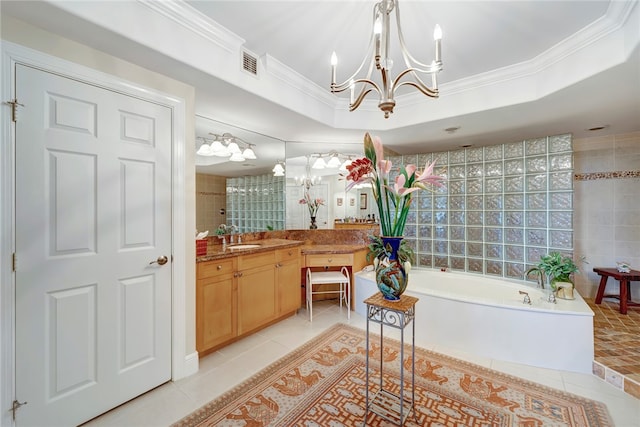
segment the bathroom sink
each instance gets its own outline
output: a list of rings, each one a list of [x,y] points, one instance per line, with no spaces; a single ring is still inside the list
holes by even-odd
[[[239,244],[237,245],[229,246],[228,248],[231,250],[244,250],[258,248],[262,245],[256,244]]]

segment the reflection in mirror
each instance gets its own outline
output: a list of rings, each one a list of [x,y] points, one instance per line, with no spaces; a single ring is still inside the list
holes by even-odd
[[[196,151],[207,155],[196,154],[196,226],[199,231],[209,230],[209,235],[215,235],[217,230],[224,233],[220,225],[225,223],[227,231],[232,229],[237,232],[264,231],[271,229],[283,229],[285,224],[284,177],[274,177],[273,169],[277,162],[285,162],[285,145],[284,141],[255,132],[237,127],[203,116],[196,116]],[[254,152],[256,158],[251,160],[250,156],[232,159],[231,152],[224,156],[214,154],[216,142],[227,148],[231,142],[237,143],[242,155],[248,147]]]
[[[313,201],[320,199],[322,203],[318,208],[315,216],[317,227],[321,229],[336,228],[355,228],[369,220],[374,223],[376,209],[370,188],[353,188],[346,192],[347,183],[344,177],[347,173],[346,166],[349,161],[363,156],[362,144],[350,144],[332,145],[321,151],[317,144],[287,142],[286,147],[287,154],[286,167],[286,229],[306,229],[311,227],[311,215],[315,211],[302,201],[306,199]]]

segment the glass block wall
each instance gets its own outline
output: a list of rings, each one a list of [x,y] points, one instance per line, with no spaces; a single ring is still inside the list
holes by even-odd
[[[418,266],[442,268],[521,279],[529,266],[537,264],[541,256],[555,249],[571,255],[573,250],[572,209],[573,187],[572,135],[553,136],[499,145],[436,153],[388,157],[393,163],[392,179],[398,172],[398,165],[412,163],[423,169],[426,162],[436,160],[436,171],[447,178],[446,188],[434,192],[422,191],[417,193],[408,216],[405,236],[415,250]]]
[[[271,174],[264,175],[228,178],[226,183],[227,211],[227,225],[236,225],[241,233],[274,230],[283,230],[285,226],[285,177],[276,177]]]

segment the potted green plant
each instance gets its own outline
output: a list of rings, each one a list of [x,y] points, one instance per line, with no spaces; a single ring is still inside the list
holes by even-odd
[[[541,287],[544,280],[545,275],[550,286],[556,293],[558,297],[566,299],[573,299],[573,291],[574,285],[570,275],[579,271],[579,270],[571,257],[564,255],[557,251],[553,251],[546,255],[541,256],[540,262],[538,264],[527,271],[526,276],[533,272],[538,272]]]

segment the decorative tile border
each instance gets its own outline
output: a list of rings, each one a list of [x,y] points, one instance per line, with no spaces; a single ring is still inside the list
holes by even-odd
[[[601,172],[578,174],[574,174],[574,180],[579,181],[584,181],[606,179],[617,179],[636,178],[640,178],[640,170],[633,171],[625,171],[605,172]]]

